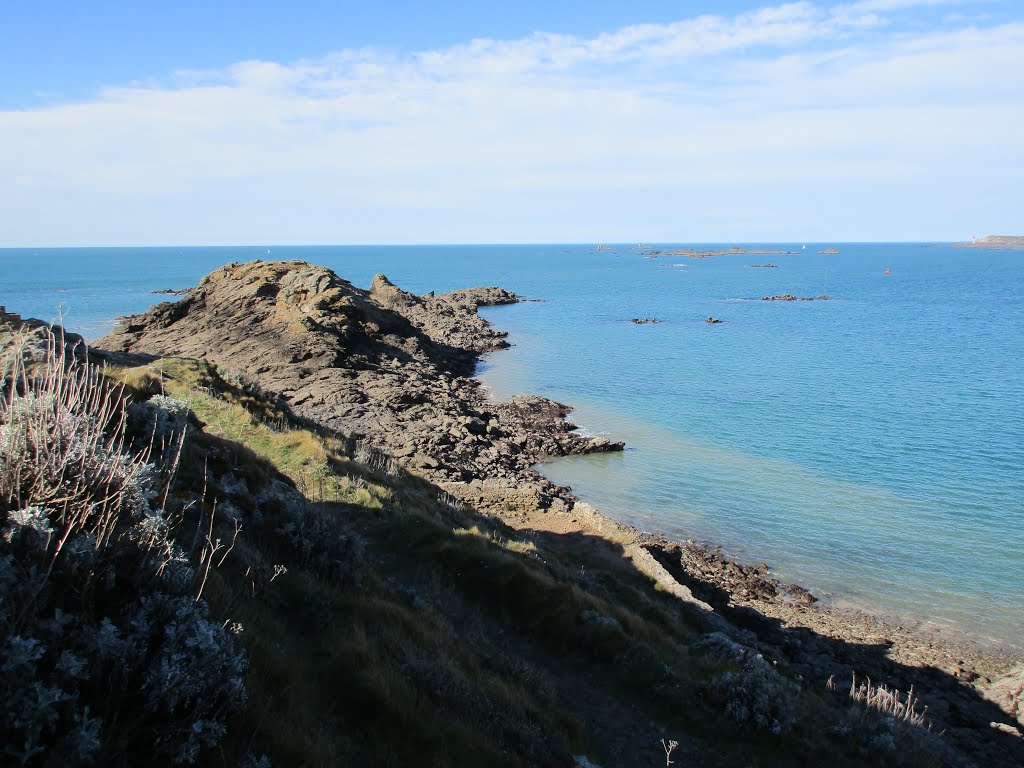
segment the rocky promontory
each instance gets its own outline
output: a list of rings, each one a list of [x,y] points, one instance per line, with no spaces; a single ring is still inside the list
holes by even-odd
[[[992,249],[1024,249],[1024,236],[991,235],[980,238],[973,239],[971,243],[955,243],[954,246],[959,247],[987,248]]]
[[[471,496],[480,506],[517,506],[527,485],[530,498],[543,507],[560,502],[563,492],[530,467],[545,456],[620,450],[624,444],[579,435],[565,419],[570,408],[541,397],[515,398],[509,403],[493,403],[472,375],[480,354],[508,346],[504,333],[494,330],[477,313],[478,307],[514,303],[520,298],[500,288],[477,288],[421,297],[401,290],[382,275],[376,276],[369,291],[360,289],[325,268],[301,262],[254,262],[228,265],[210,274],[176,302],[159,304],[146,313],[124,318],[120,326],[94,346],[116,354],[195,357],[211,361],[226,373],[278,394],[296,414],[387,452],[400,463],[461,497]]]

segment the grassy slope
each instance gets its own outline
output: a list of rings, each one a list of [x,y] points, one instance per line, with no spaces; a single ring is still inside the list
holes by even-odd
[[[732,667],[691,657],[688,643],[694,635],[672,600],[634,570],[611,543],[548,536],[534,540],[451,504],[434,486],[404,473],[383,457],[295,419],[271,399],[227,384],[209,364],[168,358],[143,368],[112,371],[139,399],[158,392],[186,400],[203,426],[184,456],[179,482],[197,490],[221,472],[244,478],[252,490],[281,475],[301,492],[318,538],[305,550],[286,537],[275,505],[245,511],[242,535],[224,565],[212,574],[206,593],[215,609],[244,625],[250,662],[251,708],[233,727],[220,762],[233,765],[245,750],[268,754],[276,765],[415,765],[488,766],[565,765],[569,754],[584,754],[606,766],[660,766],[665,757],[659,738],[678,739],[677,764],[748,765],[860,764],[847,737],[828,735],[843,715],[813,692],[803,692],[791,704],[797,724],[778,737],[726,719],[719,707],[704,704],[709,685]],[[287,573],[272,579],[272,564],[286,565]],[[899,752],[888,755],[889,764],[905,763]]]

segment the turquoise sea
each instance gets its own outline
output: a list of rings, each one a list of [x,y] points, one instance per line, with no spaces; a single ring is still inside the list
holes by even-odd
[[[939,244],[741,244],[742,248],[796,251],[780,255],[728,255],[703,259],[644,255],[650,247],[670,251],[676,244],[492,246],[0,249],[0,305],[50,321],[62,313],[66,327],[94,340],[112,327],[118,315],[139,312],[160,300],[151,290],[193,286],[202,275],[229,261],[299,258],[327,266],[363,288],[378,271],[417,294],[491,283],[543,301],[484,310],[489,320],[510,333],[514,348],[488,356],[479,373],[496,395],[535,392],[577,406],[572,419],[585,430],[628,442],[623,454],[557,460],[542,467],[548,476],[617,518],[678,537],[714,542],[741,559],[768,562],[779,577],[803,584],[829,599],[884,611],[1020,649],[1024,646],[1024,252],[961,249]],[[787,293],[810,297],[828,292],[827,302],[764,302],[759,297]],[[633,317],[658,318],[658,324],[635,325]],[[728,247],[735,244],[684,244],[688,247]]]

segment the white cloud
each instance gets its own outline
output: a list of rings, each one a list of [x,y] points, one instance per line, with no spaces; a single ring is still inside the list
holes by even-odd
[[[1024,24],[910,33],[880,15],[909,2],[871,0],[841,7],[795,2],[729,18],[707,15],[674,23],[636,25],[590,38],[540,34],[517,40],[476,40],[448,49],[407,54],[355,49],[292,64],[242,61],[222,72],[177,72],[172,85],[107,88],[92,102],[0,114],[0,245],[154,243],[702,240],[957,237],[962,231],[1019,230],[1011,205],[1024,159],[1017,128],[1024,118],[1024,100],[1017,73],[1024,70]]]

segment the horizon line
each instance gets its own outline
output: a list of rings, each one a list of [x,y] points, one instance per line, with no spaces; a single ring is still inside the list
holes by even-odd
[[[607,240],[563,241],[423,242],[395,243],[377,242],[262,243],[206,244],[133,244],[111,245],[90,244],[82,245],[0,245],[0,251],[28,250],[107,249],[134,249],[259,248],[312,248],[335,247],[344,248],[361,247],[481,247],[530,246],[622,246],[627,247],[665,245],[792,245],[796,244],[831,245],[840,244],[859,245],[882,244],[949,244],[970,243],[971,239],[960,240],[934,239],[812,240],[754,240],[670,240],[638,241],[613,241]]]

